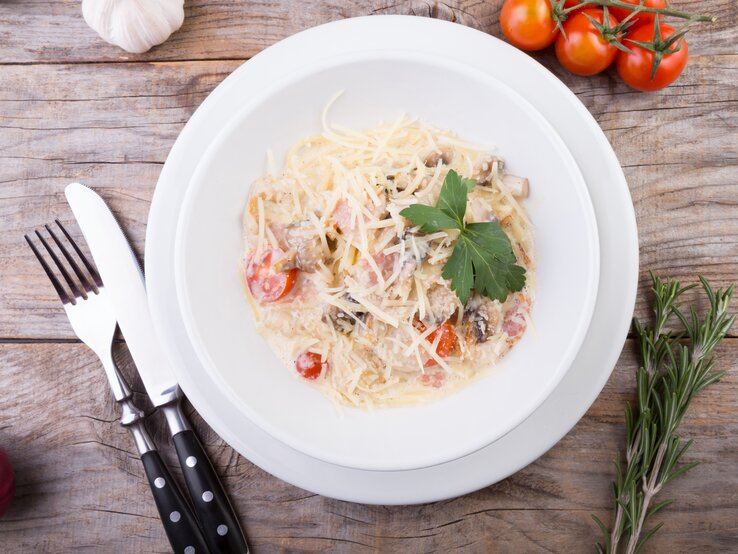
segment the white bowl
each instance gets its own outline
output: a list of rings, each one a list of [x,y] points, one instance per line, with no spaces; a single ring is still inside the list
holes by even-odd
[[[402,470],[426,467],[461,457],[485,446],[512,430],[537,408],[561,380],[579,348],[591,318],[597,290],[599,263],[598,235],[592,206],[582,177],[570,153],[542,115],[504,84],[474,69],[414,52],[377,53],[333,59],[310,67],[266,88],[234,117],[205,153],[188,187],[178,225],[175,247],[176,289],[187,332],[205,372],[248,418],[279,440],[308,455],[337,465],[370,470]],[[532,195],[525,203],[535,227],[538,284],[532,316],[534,325],[496,368],[466,388],[424,406],[366,411],[347,408],[339,415],[331,401],[280,363],[256,330],[241,283],[241,219],[251,182],[265,172],[265,150],[272,149],[279,161],[295,140],[320,131],[320,116],[326,102],[339,90],[346,91],[331,110],[330,119],[347,127],[368,127],[406,112],[477,143],[497,145],[511,172],[530,178]]]

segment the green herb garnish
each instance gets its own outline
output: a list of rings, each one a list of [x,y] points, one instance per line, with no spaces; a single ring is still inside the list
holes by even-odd
[[[503,302],[509,293],[521,290],[525,284],[525,269],[517,264],[510,240],[497,221],[465,224],[464,220],[468,194],[477,184],[475,180],[460,177],[454,170],[450,170],[446,176],[435,207],[421,204],[415,204],[404,209],[399,213],[414,224],[420,226],[421,231],[429,233],[450,229],[458,229],[460,233],[453,251],[442,270],[442,276],[451,281],[451,288],[462,302],[466,303],[473,287],[477,293]]]
[[[640,352],[641,364],[635,372],[637,403],[625,410],[626,444],[624,460],[615,459],[616,478],[612,488],[614,494],[612,527],[608,528],[598,517],[592,515],[603,533],[603,541],[596,545],[597,552],[605,554],[635,554],[664,525],[663,521],[653,525],[650,518],[671,503],[671,499],[654,501],[664,486],[696,466],[698,461],[682,462],[682,457],[690,448],[693,440],[683,440],[679,433],[679,426],[692,400],[704,389],[719,380],[725,372],[715,370],[714,350],[730,329],[736,318],[728,312],[734,287],[714,290],[703,277],[699,278],[708,300],[707,312],[701,318],[693,307],[686,314],[677,305],[678,298],[694,285],[683,287],[675,280],[663,281],[652,274],[654,302],[654,322],[650,326],[634,318],[633,326]],[[673,317],[679,320],[681,329],[669,330],[668,323]]]

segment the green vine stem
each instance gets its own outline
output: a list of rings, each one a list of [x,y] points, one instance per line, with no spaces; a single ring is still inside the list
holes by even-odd
[[[637,12],[652,13],[684,19],[695,22],[709,22],[713,23],[717,20],[717,16],[694,14],[668,8],[652,8],[641,5],[636,5],[625,2],[621,0],[582,0],[580,3],[569,8],[563,8],[563,2],[559,5],[554,6],[554,11],[558,8],[561,15],[565,16],[574,11],[588,5],[606,7],[618,7],[623,8]]]

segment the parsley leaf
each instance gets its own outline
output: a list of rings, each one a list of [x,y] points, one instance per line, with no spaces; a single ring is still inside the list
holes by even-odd
[[[472,179],[462,179],[454,170],[450,170],[445,179],[437,203],[437,208],[456,220],[457,224],[457,228],[462,229],[464,225],[463,221],[466,209],[467,197],[468,193],[475,187],[476,181]]]
[[[509,238],[496,221],[464,224],[468,193],[476,186],[476,180],[462,178],[452,169],[447,175],[440,192],[436,207],[417,204],[404,209],[399,213],[416,225],[420,225],[423,232],[434,232],[444,229],[458,229],[460,233],[453,251],[442,270],[442,276],[451,282],[451,288],[463,303],[466,304],[473,288],[478,293],[493,299],[504,301],[510,292],[521,290],[525,284],[525,268],[516,265],[516,258]]]
[[[460,237],[450,256],[442,270],[442,277],[451,281],[451,288],[464,305],[467,301],[474,284],[474,273],[472,261],[472,255],[468,246],[467,242]]]
[[[470,243],[468,247],[471,254],[471,263],[474,273],[474,288],[480,294],[503,302],[507,297],[509,292],[521,290],[525,283],[525,269],[515,264],[515,258],[511,251],[512,259],[504,259],[509,256],[505,250],[491,250],[489,244],[483,241],[477,242],[474,237],[465,236],[461,240]]]
[[[455,217],[450,215],[436,207],[419,204],[414,204],[404,209],[400,212],[403,216],[412,221],[414,225],[420,225],[423,232],[427,233],[431,233],[446,229],[460,228],[459,224]]]

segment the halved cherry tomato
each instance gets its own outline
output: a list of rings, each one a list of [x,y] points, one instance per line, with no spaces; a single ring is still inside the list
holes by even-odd
[[[629,20],[634,22],[634,26],[646,24],[653,26],[653,22],[656,14],[652,13],[643,12]],[[609,7],[608,9],[610,13],[614,15],[621,21],[627,17],[633,10],[620,7]],[[645,0],[643,3],[643,7],[650,8],[666,8],[668,5],[668,0]],[[633,4],[635,8],[640,4],[640,0],[621,0],[626,3]]]
[[[676,80],[685,68],[688,57],[688,46],[686,40],[682,41],[680,50],[673,52],[675,45],[665,52],[655,75],[651,79],[652,65],[654,57],[653,52],[626,40],[624,42],[631,52],[619,52],[616,62],[617,71],[620,76],[629,86],[642,91],[652,91],[664,88]],[[654,36],[654,30],[652,26],[640,26],[626,37],[634,41],[647,42],[652,41]],[[666,39],[675,32],[674,28],[666,24],[660,24],[662,39]]]
[[[563,27],[565,32],[560,34],[556,41],[555,49],[558,60],[569,71],[578,75],[594,75],[606,69],[615,59],[618,49],[605,39],[599,31],[586,16],[588,15],[602,25],[604,18],[604,10],[597,8],[586,8],[576,12],[568,18]],[[614,16],[608,14],[608,22],[609,26],[617,25],[618,21]]]
[[[310,380],[316,380],[320,375],[324,365],[319,354],[313,352],[305,351],[298,356],[295,362],[297,372],[304,378]]]
[[[261,303],[273,302],[283,297],[291,291],[297,278],[298,269],[294,268],[287,271],[276,271],[273,264],[283,257],[283,252],[267,247],[259,256],[251,255],[247,263],[245,274],[249,289],[256,300]]]
[[[500,15],[501,30],[511,44],[523,50],[539,50],[551,45],[559,34],[551,15],[552,6],[549,0],[505,0]]]
[[[448,320],[428,335],[425,339],[431,343],[435,342],[436,337],[440,335],[439,341],[436,347],[436,353],[439,357],[444,358],[451,354],[456,347],[456,335],[453,327]],[[422,334],[427,328],[421,321],[416,321],[416,327]],[[432,358],[425,363],[425,367],[432,367],[438,363]]]

